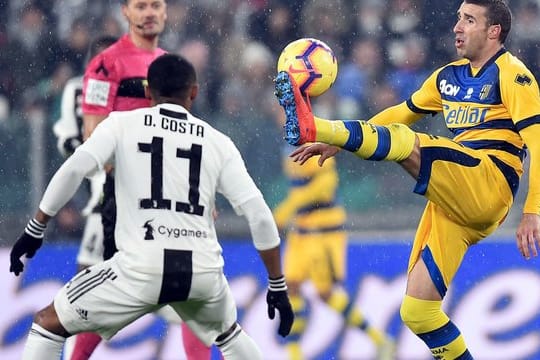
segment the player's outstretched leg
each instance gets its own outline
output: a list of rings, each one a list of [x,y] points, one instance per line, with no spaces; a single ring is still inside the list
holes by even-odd
[[[291,145],[297,146],[309,142],[314,142],[316,133],[314,119],[309,103],[302,96],[299,89],[294,80],[286,71],[280,71],[275,80],[275,94],[278,99],[279,103],[284,109],[286,115],[285,130],[285,140]]]
[[[404,160],[412,153],[416,140],[416,135],[408,126],[401,124],[393,124],[385,126],[377,126],[361,120],[352,120],[348,121],[338,120],[328,120],[315,117],[312,112],[309,102],[302,95],[293,78],[286,71],[280,71],[275,80],[275,94],[280,104],[284,109],[286,117],[285,127],[285,140],[290,144],[296,146],[309,142],[320,142],[336,146],[351,152],[364,159],[377,161],[381,160],[398,161]]]

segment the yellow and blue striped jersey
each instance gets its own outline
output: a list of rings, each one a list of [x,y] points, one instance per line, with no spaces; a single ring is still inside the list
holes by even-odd
[[[528,147],[531,161],[530,178],[540,179],[540,140],[540,93],[537,81],[524,64],[504,48],[501,48],[488,62],[478,69],[473,68],[467,58],[455,61],[436,70],[406,102],[409,111],[407,116],[403,116],[404,105],[402,104],[376,115],[371,121],[375,124],[386,124],[398,121],[409,125],[420,118],[418,114],[434,114],[441,111],[447,127],[454,135],[453,139],[464,146],[485,151],[492,155],[504,171],[514,194],[517,189],[518,180],[523,172],[523,160]],[[524,212],[540,213],[540,187],[531,181]]]

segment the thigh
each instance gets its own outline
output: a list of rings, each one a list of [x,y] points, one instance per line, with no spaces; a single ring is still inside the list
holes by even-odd
[[[91,213],[86,218],[86,220],[83,234],[77,257],[77,263],[81,265],[91,266],[100,262],[103,261],[103,228],[101,220],[101,215],[98,213]]]
[[[125,277],[116,265],[114,258],[108,261],[103,262],[81,271],[64,286],[55,297],[54,306],[60,321],[66,330],[72,334],[83,332],[96,332],[106,339],[110,338],[123,327],[145,314],[159,308],[154,304],[146,303],[135,297],[136,291],[133,291],[129,283],[130,279]]]
[[[415,192],[422,195],[442,208],[450,219],[461,225],[478,229],[490,228],[495,224],[502,222],[511,207],[513,200],[512,192],[504,175],[491,158],[485,152],[467,148],[447,138],[430,136],[423,134],[419,134],[421,150],[421,166]]]
[[[190,298],[186,301],[171,303],[171,306],[202,342],[208,346],[214,343],[215,339],[231,327],[237,321],[237,312],[235,302],[227,281],[223,273],[215,272],[210,273],[202,273],[194,274]]]
[[[411,271],[425,271],[414,267],[421,261],[425,265],[426,273],[442,298],[445,294],[459,267],[470,245],[479,241],[485,237],[485,232],[463,226],[455,222],[446,215],[446,211],[433,202],[428,202],[421,219],[415,237],[408,265],[409,281],[411,281]],[[416,273],[413,278],[420,282],[426,278]],[[417,282],[408,285],[418,287],[423,285]]]

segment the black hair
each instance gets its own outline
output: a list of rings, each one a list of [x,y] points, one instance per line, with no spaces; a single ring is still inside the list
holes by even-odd
[[[173,98],[184,97],[191,88],[197,82],[195,69],[191,63],[180,55],[172,54],[164,54],[155,59],[149,66],[147,77],[148,85],[150,92],[156,97],[164,97]]]
[[[488,26],[495,25],[501,25],[500,43],[504,43],[511,29],[512,16],[511,12],[507,4],[504,0],[464,0],[464,3],[477,5],[486,8],[486,14]]]

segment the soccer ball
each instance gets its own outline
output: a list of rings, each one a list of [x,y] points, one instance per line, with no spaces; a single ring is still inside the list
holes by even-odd
[[[279,57],[277,67],[278,72],[285,71],[293,78],[299,87],[301,92],[304,96],[308,95],[311,97],[319,96],[330,88],[336,79],[338,67],[336,58],[331,48],[325,42],[312,38],[301,38],[290,43],[284,48]]]

